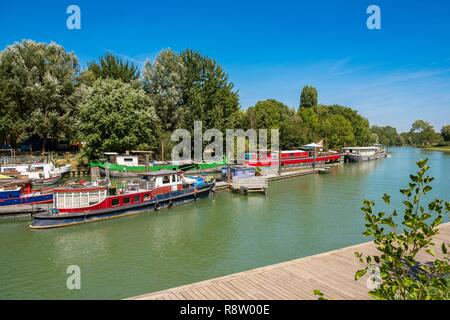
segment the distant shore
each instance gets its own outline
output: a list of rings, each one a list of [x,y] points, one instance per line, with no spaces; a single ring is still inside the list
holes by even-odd
[[[435,147],[425,147],[424,149],[426,150],[437,151],[450,152],[450,146],[437,146]]]

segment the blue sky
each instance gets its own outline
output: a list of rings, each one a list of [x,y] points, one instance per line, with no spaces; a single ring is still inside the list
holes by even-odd
[[[112,52],[141,65],[147,58],[152,60],[160,50],[169,47],[176,51],[191,48],[215,59],[225,68],[240,95],[241,104],[245,109],[259,100],[275,98],[293,107],[298,107],[299,91],[304,84],[311,84],[318,88],[320,102],[346,105],[356,109],[374,124],[395,126],[401,131],[408,130],[412,122],[419,118],[429,120],[438,131],[446,123],[450,123],[450,1],[442,0],[416,1],[408,0],[384,1],[379,0],[255,1],[137,1],[69,0],[44,1],[1,0],[0,5],[0,49],[23,38],[46,42],[54,41],[77,54],[82,66],[106,52]],[[381,7],[381,30],[369,30],[366,26],[366,9],[372,3]],[[66,9],[73,3],[81,8],[81,30],[67,30],[66,25]]]

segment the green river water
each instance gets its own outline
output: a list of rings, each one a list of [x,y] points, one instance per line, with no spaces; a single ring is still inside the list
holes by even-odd
[[[399,205],[402,198],[398,190],[406,184],[410,173],[416,170],[415,161],[428,156],[432,167],[431,174],[436,177],[432,196],[450,200],[450,153],[431,151],[409,148],[391,148],[392,158],[373,162],[341,165],[333,168],[330,175],[313,175],[274,182],[270,182],[268,196],[258,195],[243,196],[220,191],[214,198],[166,210],[146,212],[130,217],[58,229],[42,230],[28,230],[29,219],[0,219],[0,299],[118,299],[164,289],[339,248],[369,240],[361,235],[363,228],[363,217],[359,209],[364,198],[379,200],[385,191],[392,195],[394,205]],[[66,286],[68,265],[78,265],[81,269],[81,290],[68,290]]]

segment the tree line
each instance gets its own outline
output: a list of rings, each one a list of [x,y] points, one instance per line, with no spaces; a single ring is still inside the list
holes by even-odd
[[[161,147],[165,145],[164,152],[168,158],[173,143],[170,139],[171,132],[179,127],[193,131],[193,121],[203,121],[203,129],[216,128],[224,132],[226,128],[280,129],[280,148],[285,149],[298,148],[307,143],[324,139],[326,148],[337,148],[348,145],[366,145],[376,142],[391,144],[391,129],[375,127],[370,128],[369,121],[350,108],[338,105],[319,105],[317,89],[307,85],[301,90],[299,106],[291,107],[272,99],[260,101],[246,110],[240,107],[239,95],[224,69],[216,61],[193,50],[187,50],[177,53],[170,49],[162,50],[153,61],[147,60],[143,68],[111,54],[107,54],[94,61],[88,63],[86,68],[81,70],[77,56],[55,43],[39,43],[29,39],[7,46],[0,54],[0,142],[14,147],[31,137],[39,137],[43,152],[47,149],[47,140],[66,141],[81,145],[82,151],[91,159],[97,159],[106,151],[122,152],[136,149],[153,151],[157,158],[162,158]],[[418,136],[428,139],[428,130],[421,125],[410,136],[396,136],[395,143],[413,143]]]
[[[439,146],[450,145],[450,125],[444,125],[440,131],[441,132],[436,132],[433,126],[430,122],[423,120],[416,120],[411,126],[410,130],[399,134],[396,129],[390,126],[372,126],[371,130],[374,140],[383,145],[390,146],[401,146],[405,145],[421,147],[426,146]]]

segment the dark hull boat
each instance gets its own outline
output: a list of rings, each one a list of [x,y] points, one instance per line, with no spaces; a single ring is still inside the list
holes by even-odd
[[[27,214],[45,211],[53,201],[53,193],[49,190],[45,191],[41,190],[31,190],[31,182],[18,179],[14,179],[1,184],[0,187],[0,216],[5,215]]]
[[[214,191],[215,181],[207,181],[200,179],[183,178],[181,174],[173,171],[161,172],[144,174],[145,179],[139,183],[132,183],[122,190],[103,186],[99,186],[79,188],[67,188],[55,189],[54,204],[52,209],[45,213],[34,215],[30,228],[39,229],[61,227],[121,217],[131,215],[143,210],[157,210],[196,201],[200,199],[209,197]]]

